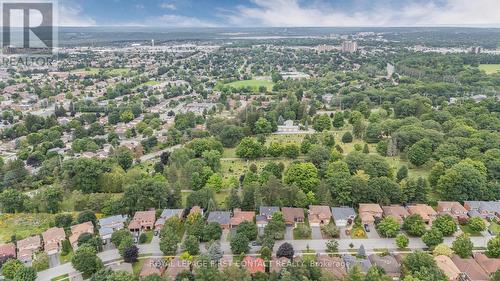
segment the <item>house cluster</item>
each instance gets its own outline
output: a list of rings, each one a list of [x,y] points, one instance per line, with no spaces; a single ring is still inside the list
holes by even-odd
[[[404,258],[404,254],[385,254],[381,255],[377,254],[371,254],[367,256],[356,256],[345,254],[338,256],[333,256],[325,254],[318,254],[315,258],[315,262],[322,272],[326,272],[341,280],[347,275],[347,273],[352,267],[357,266],[361,272],[367,273],[370,268],[374,266],[382,268],[387,275],[394,280],[401,280],[402,273],[402,269],[401,265]],[[442,255],[434,257],[437,265],[444,273],[449,281],[487,281],[494,272],[500,268],[500,259],[495,259],[489,258],[482,253],[475,253],[473,258],[464,259],[455,255],[451,257]],[[169,280],[174,280],[179,273],[190,270],[195,264],[191,264],[176,257],[167,262],[163,260],[149,259],[144,263],[140,272],[140,278],[142,279],[152,274],[157,274],[161,276],[167,276]],[[269,271],[279,273],[292,262],[300,262],[301,257],[299,256],[292,261],[285,257],[279,257],[273,256],[271,261],[267,262],[257,256],[245,256],[241,262],[235,264],[244,268],[251,274],[262,272],[266,272],[266,267],[268,267]],[[234,263],[232,256],[224,256],[218,263],[219,271]]]

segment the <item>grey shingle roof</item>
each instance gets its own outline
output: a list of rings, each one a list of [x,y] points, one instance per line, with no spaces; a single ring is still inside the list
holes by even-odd
[[[279,212],[280,210],[280,208],[279,207],[267,206],[261,206],[259,211],[260,215],[268,216],[268,217],[273,215],[275,212]]]
[[[331,207],[332,215],[335,221],[343,219],[346,220],[350,218],[350,217],[353,218],[356,216],[355,210],[353,208],[349,207]]]
[[[228,225],[230,222],[231,218],[231,214],[230,212],[222,211],[212,211],[214,212],[210,212],[208,217],[207,222],[216,222],[222,225]]]

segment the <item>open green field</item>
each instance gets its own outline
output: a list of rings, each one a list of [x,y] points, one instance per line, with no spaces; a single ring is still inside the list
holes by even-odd
[[[480,66],[479,64],[479,69],[484,71],[488,74],[500,73],[500,64],[481,64]]]
[[[0,215],[0,242],[6,242],[11,240],[12,235],[16,235],[17,241],[33,235],[40,234],[49,228],[54,219],[54,215],[50,214],[33,214],[20,213],[16,214],[4,214]]]
[[[223,175],[224,179],[228,179],[229,177],[234,176],[237,178],[248,170],[252,164],[255,164],[259,170],[263,168],[267,163],[272,162],[278,163],[281,162],[285,165],[285,169],[292,161],[293,159],[284,158],[280,159],[266,159],[252,160],[246,161],[242,159],[228,160],[221,160],[221,174]]]
[[[262,86],[266,87],[268,91],[271,91],[274,84],[274,83],[271,82],[266,80],[245,80],[241,81],[237,81],[226,84],[224,85],[236,88],[244,88],[248,87],[252,88],[253,91],[258,91],[258,87]]]
[[[159,84],[159,82],[154,80],[150,80],[146,82],[138,85],[139,86],[134,87],[133,90],[135,90],[141,88],[145,86],[153,86]]]

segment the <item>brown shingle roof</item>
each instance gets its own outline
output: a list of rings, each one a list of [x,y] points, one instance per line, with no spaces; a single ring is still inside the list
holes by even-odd
[[[300,208],[287,207],[283,207],[282,209],[283,217],[286,223],[293,223],[298,220],[299,220],[303,221],[305,218],[304,213],[304,209]]]
[[[481,253],[477,252],[479,253],[474,253],[474,258],[476,261],[483,269],[487,274],[492,274],[498,270],[500,269],[500,259],[491,258],[487,257],[484,253]]]
[[[452,256],[452,260],[457,267],[460,271],[466,273],[469,278],[473,281],[485,281],[489,280],[488,274],[487,274],[475,260],[471,258],[467,259],[463,259],[456,255]]]
[[[437,214],[435,210],[430,206],[425,204],[415,204],[417,205],[412,205],[407,207],[410,214],[417,214],[421,216],[424,221],[428,221],[433,219]]]
[[[4,244],[0,245],[0,258],[8,258],[10,257],[15,258],[16,256],[16,248],[14,244],[12,243],[7,243],[9,244]]]
[[[441,255],[434,257],[434,261],[435,260],[437,265],[443,272],[448,278],[450,280],[457,280],[458,277],[461,272],[454,263],[448,256],[442,255]]]

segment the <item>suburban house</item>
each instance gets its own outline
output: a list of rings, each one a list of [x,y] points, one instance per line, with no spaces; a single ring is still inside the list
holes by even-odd
[[[270,263],[270,272],[280,273],[283,268],[285,268],[289,263],[290,265],[290,261],[288,258],[284,257],[276,258],[278,257],[273,257]]]
[[[258,272],[265,272],[265,262],[262,258],[250,256],[245,256],[245,257],[242,262],[242,266],[247,269],[247,270],[250,274],[254,274]]]
[[[339,257],[331,257],[328,255],[324,255],[324,254],[318,256],[316,262],[318,267],[323,271],[328,272],[334,275],[337,279],[342,280],[344,280],[343,279],[347,273],[343,260]]]
[[[245,221],[248,221],[253,222],[255,216],[255,212],[249,211],[242,211],[241,209],[237,208],[236,207],[233,211],[233,216],[230,220],[231,227],[236,227],[240,224]]]
[[[401,269],[400,265],[394,257],[390,255],[382,256],[380,256],[376,254],[372,254],[367,257],[373,266],[377,266],[383,269],[384,269],[385,273],[389,276],[394,280],[400,280],[401,274]]]
[[[184,211],[184,209],[164,209],[155,224],[155,230],[161,230],[167,220],[173,217],[178,217],[176,218],[182,219]]]
[[[128,229],[133,232],[138,232],[146,230],[152,230],[154,227],[155,220],[156,214],[154,210],[150,210],[152,211],[140,211],[136,212],[132,220],[129,224]]]
[[[166,280],[175,280],[176,276],[180,273],[184,271],[189,271],[190,269],[190,262],[185,260],[181,260],[179,257],[175,257],[170,262],[169,260],[167,268],[163,274],[169,278]]]
[[[341,227],[345,227],[353,222],[356,216],[355,210],[353,208],[349,207],[332,207],[331,210],[332,215],[336,226]]]
[[[383,214],[383,211],[379,204],[367,203],[365,204],[361,203],[363,204],[359,204],[359,208],[358,210],[359,214],[362,224],[374,225],[376,219],[381,219]]]
[[[500,218],[500,201],[464,201],[464,205],[465,209],[469,211],[469,216],[473,217],[476,216],[480,216],[489,220],[497,219]]]
[[[99,219],[99,223],[100,227],[99,232],[100,237],[103,241],[104,245],[110,241],[112,235],[115,231],[123,229],[127,218],[126,216],[118,215],[114,215],[116,216],[112,216]]]
[[[35,253],[41,249],[42,245],[40,236],[36,235],[37,236],[33,236],[17,241],[17,245],[18,251],[17,258],[22,262],[25,264],[30,265],[33,259]]]
[[[390,205],[388,206],[382,206],[383,213],[384,217],[392,217],[396,219],[400,225],[403,223],[404,219],[410,215],[408,211],[403,206],[397,205]]]
[[[230,225],[231,221],[231,212],[225,211],[213,211],[211,212],[210,212],[208,217],[207,220],[208,223],[214,222],[218,223],[221,227],[223,229],[228,229],[232,226]]]
[[[332,217],[332,214],[329,206],[311,205],[309,207],[309,216],[308,214],[309,224],[312,226],[318,226],[330,224],[329,223]]]
[[[256,223],[259,228],[264,228],[272,218],[272,215],[275,213],[280,211],[279,207],[273,207],[265,206],[261,206],[259,210],[259,215],[256,216]]]
[[[53,227],[42,233],[42,237],[43,239],[45,252],[49,255],[52,255],[58,253],[62,247],[62,241],[66,240],[66,235],[64,230],[63,228]]]
[[[79,224],[71,226],[71,233],[72,233],[69,238],[70,243],[74,250],[76,250],[78,246],[78,239],[82,234],[86,233],[93,234],[94,232],[94,228],[93,223],[89,221],[90,222],[86,222]]]
[[[361,271],[362,272],[366,274],[371,266],[370,260],[366,259],[359,258],[346,254],[342,254],[342,258],[345,264],[346,270],[347,272],[351,268],[357,265]]]
[[[447,276],[448,280],[452,281],[456,281],[460,280],[460,274],[461,272],[454,263],[448,256],[443,255],[439,255],[439,256],[434,257],[434,259],[439,269],[441,269],[446,276]]]
[[[284,220],[286,225],[295,227],[297,223],[301,223],[305,221],[304,209],[300,208],[288,207],[284,207],[280,210],[282,210]]]
[[[411,205],[407,207],[408,212],[412,215],[417,214],[421,216],[425,223],[431,225],[433,220],[437,217],[437,213],[431,206],[424,204],[417,204],[415,205]]]
[[[463,259],[456,255],[454,255],[451,259],[458,269],[470,279],[468,280],[477,281],[485,281],[489,280],[489,276],[488,275],[483,269],[473,258]]]
[[[438,201],[437,210],[438,214],[447,214],[451,216],[458,221],[463,222],[461,221],[466,221],[468,218],[467,211],[459,202],[453,201]]]
[[[271,220],[273,214],[280,211],[280,208],[278,207],[265,206],[261,206],[259,209],[259,215],[265,216],[268,219],[266,220]]]
[[[145,260],[143,264],[139,274],[139,278],[142,280],[146,277],[153,274],[158,274],[156,275],[162,276],[166,268],[165,263],[163,259],[158,259],[150,258]]]
[[[16,246],[12,243],[6,243],[8,244],[4,244],[0,245],[0,263],[2,263],[11,258],[16,258]]]
[[[499,268],[500,270],[500,259],[498,258],[491,258],[487,257],[484,253],[477,252],[473,254],[473,256],[474,260],[478,263],[487,274],[490,275],[494,274]]]

